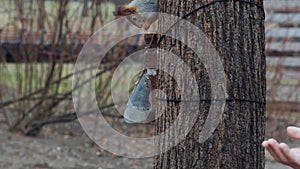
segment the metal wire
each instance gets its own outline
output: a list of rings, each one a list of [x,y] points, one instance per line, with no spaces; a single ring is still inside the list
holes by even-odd
[[[264,101],[260,101],[248,99],[229,98],[227,99],[206,99],[192,100],[188,100],[174,99],[170,99],[160,98],[156,97],[157,102],[158,101],[173,102],[177,103],[186,102],[184,103],[191,102],[198,102],[196,103],[203,102],[221,102],[219,101],[225,102],[223,101],[230,102],[246,102],[260,104],[266,104],[266,102]]]

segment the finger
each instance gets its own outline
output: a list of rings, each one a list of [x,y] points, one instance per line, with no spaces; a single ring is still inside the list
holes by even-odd
[[[279,143],[279,148],[283,155],[287,160],[287,165],[294,166],[292,165],[296,163],[294,162],[296,162],[294,157],[291,153],[290,149],[287,144],[283,143],[281,143],[280,145]]]
[[[273,153],[272,148],[271,150],[270,145],[268,141],[264,141],[262,144],[262,145],[273,157],[277,160],[278,159],[277,155]]]
[[[287,132],[289,136],[290,137],[294,139],[300,140],[300,128],[296,127],[293,127],[291,126],[287,128]]]
[[[271,145],[270,140],[272,139],[267,140],[269,141],[265,141],[264,140],[263,145],[273,157],[276,161],[279,161],[280,160],[277,154],[275,153],[277,152],[273,150],[275,149],[271,147],[275,145]]]
[[[268,147],[268,141],[263,141],[262,144],[263,147],[266,148]]]
[[[270,139],[268,140],[270,148],[269,153],[270,151],[270,153],[275,159],[276,160],[279,162],[286,164],[287,160],[279,148],[279,143],[274,139]]]

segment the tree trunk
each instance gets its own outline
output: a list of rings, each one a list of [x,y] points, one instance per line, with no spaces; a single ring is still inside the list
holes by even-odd
[[[82,17],[87,17],[88,15],[88,0],[84,0],[83,3]]]
[[[194,9],[200,6],[211,3],[188,17],[187,20],[195,25],[202,30],[218,52],[226,74],[227,84],[227,97],[225,107],[221,121],[211,136],[204,142],[199,142],[200,133],[209,112],[211,97],[211,92],[210,79],[206,70],[205,64],[201,64],[201,60],[197,59],[193,51],[185,45],[177,40],[166,37],[160,42],[160,48],[170,51],[178,56],[188,64],[196,77],[199,88],[199,101],[198,101],[200,113],[195,123],[183,141],[169,150],[156,156],[154,169],[180,168],[189,169],[211,168],[232,169],[259,169],[264,168],[264,150],[261,145],[264,139],[265,115],[265,100],[266,82],[265,77],[266,67],[265,62],[264,21],[263,0],[229,0],[221,2],[210,3],[214,0],[159,0],[159,12],[166,13],[182,17]],[[179,113],[181,95],[178,94],[178,82],[174,83],[171,76],[165,76],[161,73],[158,79],[158,83],[163,89],[168,99],[164,99],[159,100],[164,94],[161,92],[158,93],[158,112],[162,114],[156,122],[156,130],[157,134],[167,130],[169,126],[176,118]],[[163,150],[171,139],[165,135],[158,140],[157,150]],[[162,53],[158,59],[161,67],[166,61],[166,57]],[[183,71],[179,76],[181,81],[186,81],[186,76]],[[160,20],[160,29],[170,26]],[[187,89],[189,85],[183,85]],[[167,136],[173,130],[169,130]],[[179,89],[185,91],[186,89]]]
[[[44,23],[45,23],[46,16],[45,1],[43,0],[37,0],[38,10],[38,30],[43,30],[45,27]]]

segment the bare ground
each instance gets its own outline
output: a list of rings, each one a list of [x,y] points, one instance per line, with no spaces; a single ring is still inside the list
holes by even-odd
[[[8,132],[6,126],[0,123],[0,150],[1,154],[0,159],[0,168],[3,169],[83,169],[148,169],[152,168],[153,162],[153,158],[141,159],[131,159],[117,156],[102,150],[88,138],[77,121],[67,124],[53,125],[50,127],[44,127],[43,134],[37,137],[25,137],[20,134]],[[288,169],[288,168],[275,162],[271,156],[266,151],[266,169]],[[288,141],[291,146],[298,144],[290,140]]]
[[[69,124],[67,130],[64,125],[57,125],[45,128],[42,135],[38,137],[25,137],[17,133],[9,133],[3,124],[0,125],[0,150],[1,154],[0,161],[0,168],[3,169],[83,169],[130,169],[145,169],[152,168],[153,163],[153,159],[150,158],[146,159],[131,159],[117,156],[102,150],[87,137],[81,128],[77,121]]]

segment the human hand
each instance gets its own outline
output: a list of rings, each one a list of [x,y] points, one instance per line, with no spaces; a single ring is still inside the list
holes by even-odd
[[[263,147],[267,149],[272,156],[273,156],[275,160],[279,162],[294,168],[295,169],[300,169],[300,148],[292,148],[290,149],[287,144],[283,143],[280,143],[280,144],[274,139],[269,139],[268,141],[264,141],[262,144]],[[294,139],[299,140],[300,140],[300,128],[296,127],[288,127],[287,130],[288,136]]]

